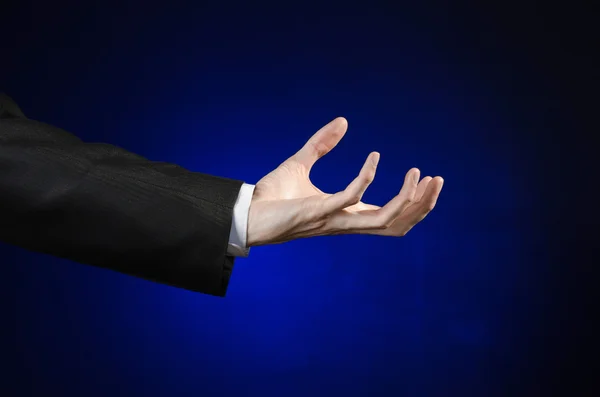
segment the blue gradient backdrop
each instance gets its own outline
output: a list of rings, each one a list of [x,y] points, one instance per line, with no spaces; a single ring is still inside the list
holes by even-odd
[[[6,328],[1,396],[454,396],[533,395],[544,365],[537,349],[548,301],[550,269],[544,266],[544,236],[535,221],[542,192],[535,177],[546,154],[535,146],[553,97],[542,93],[547,75],[535,73],[536,63],[525,41],[515,39],[519,25],[504,25],[491,10],[446,7],[442,4],[305,9],[218,5],[67,2],[60,4],[25,1],[7,8],[3,84],[29,117],[62,127],[86,140],[113,143],[153,160],[175,162],[191,170],[255,182],[302,146],[317,129],[338,115],[349,119],[349,131],[341,143],[313,169],[313,182],[327,192],[339,191],[356,175],[369,151],[379,150],[382,157],[375,182],[365,195],[366,201],[381,205],[396,194],[409,167],[419,167],[424,175],[443,175],[446,183],[437,207],[430,216],[403,239],[351,236],[311,239],[252,249],[248,259],[238,259],[226,299],[206,296],[3,245],[0,252],[5,275],[1,281]]]

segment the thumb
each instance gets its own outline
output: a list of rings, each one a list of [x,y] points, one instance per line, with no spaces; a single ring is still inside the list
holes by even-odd
[[[309,169],[314,165],[316,161],[332,150],[340,141],[346,133],[348,127],[348,123],[346,119],[342,117],[338,117],[317,131],[295,155],[296,160]]]

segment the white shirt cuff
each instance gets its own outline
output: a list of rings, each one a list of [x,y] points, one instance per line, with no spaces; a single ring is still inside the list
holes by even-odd
[[[233,218],[231,227],[227,254],[231,256],[243,257],[247,257],[249,253],[249,248],[246,247],[247,239],[247,232],[249,209],[255,186],[244,183],[241,187],[238,197],[233,210]]]

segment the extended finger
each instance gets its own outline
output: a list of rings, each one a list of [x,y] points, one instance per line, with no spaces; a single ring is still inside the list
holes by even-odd
[[[405,233],[416,224],[420,222],[434,209],[442,189],[444,182],[443,178],[438,176],[434,178],[429,182],[421,200],[409,209],[406,213],[406,217],[402,219],[401,224],[405,225],[406,230],[403,232]]]
[[[348,123],[346,119],[342,117],[338,117],[317,131],[295,155],[296,160],[310,170],[316,161],[332,150],[340,141],[347,131]]]
[[[372,211],[362,211],[354,214],[350,214],[339,216],[337,222],[347,230],[358,230],[381,229],[389,228],[394,221],[402,212],[414,199],[416,192],[420,171],[414,167],[406,173],[404,184],[399,194],[395,197],[383,207],[378,210]]]
[[[382,227],[388,227],[410,204],[414,202],[417,192],[420,173],[419,169],[414,168],[407,172],[403,186],[398,195],[391,200],[384,206],[379,211],[378,217],[382,218],[379,221]]]
[[[423,220],[431,211],[435,206],[439,197],[444,182],[441,177],[437,177],[428,181],[427,186],[421,200],[408,207],[406,210],[387,227],[365,227],[353,228],[355,233],[380,235],[391,236],[396,236],[400,237],[406,235],[415,225]],[[353,226],[360,223],[355,222],[359,218],[353,217],[346,217],[343,224]],[[365,215],[376,218],[376,211],[366,211]],[[370,224],[380,224],[381,221],[373,219]]]
[[[330,213],[350,206],[358,203],[361,199],[368,187],[374,179],[378,163],[380,158],[380,154],[376,152],[371,152],[363,165],[359,174],[347,187],[346,189],[331,196],[326,199],[323,209],[325,213]]]
[[[415,202],[419,202],[423,196],[429,183],[432,179],[432,177],[428,176],[426,176],[419,182],[415,196]]]

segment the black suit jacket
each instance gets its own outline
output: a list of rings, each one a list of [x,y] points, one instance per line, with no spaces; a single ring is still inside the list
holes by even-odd
[[[61,129],[26,118],[16,104],[8,97],[0,93],[0,240],[19,247],[109,269],[182,288],[224,297],[235,259],[226,255],[234,205],[243,182],[189,171],[172,164],[151,161],[120,148],[106,144],[86,143]]]

